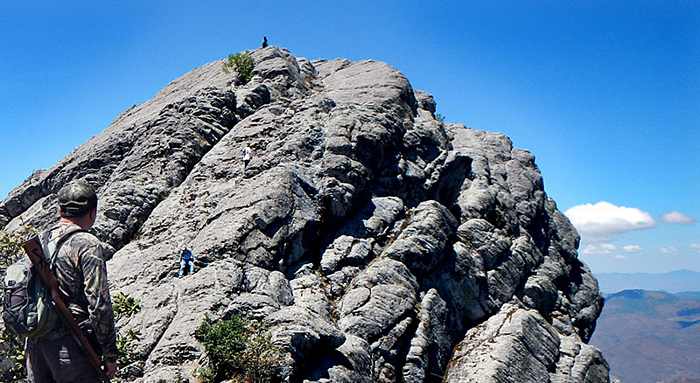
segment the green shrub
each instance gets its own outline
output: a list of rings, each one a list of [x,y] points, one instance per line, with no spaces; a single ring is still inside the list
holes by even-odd
[[[124,317],[130,317],[135,314],[139,312],[141,308],[141,304],[139,300],[128,295],[120,292],[119,292],[114,295],[113,300],[113,311],[115,315],[115,320],[119,321],[118,320]]]
[[[245,349],[241,353],[239,358],[241,367],[244,373],[244,376],[254,382],[270,382],[276,376],[278,371],[282,365],[282,356],[278,347],[272,343],[271,334],[260,322],[250,322],[248,329],[248,336]]]
[[[195,332],[196,339],[201,342],[205,349],[209,360],[209,367],[200,369],[200,377],[205,382],[211,382],[220,381],[231,378],[239,368],[238,361],[238,354],[245,349],[245,334],[246,332],[245,323],[241,318],[237,317],[215,323],[207,317]]]
[[[141,334],[138,330],[130,329],[127,330],[119,329],[116,340],[117,352],[117,363],[119,367],[123,368],[135,362],[139,359],[139,354],[134,350],[140,340]],[[141,309],[141,301],[121,292],[117,292],[113,297],[113,310],[116,322],[122,318],[128,318],[138,313]],[[124,378],[126,371],[120,370],[117,377]]]
[[[2,269],[4,275],[4,270],[18,259],[18,258],[24,254],[23,247],[22,248],[23,243],[38,232],[35,228],[29,225],[26,225],[15,232],[8,232],[4,230],[0,230],[0,269]]]
[[[435,115],[436,121],[437,119],[440,123],[444,123],[445,121],[445,116],[439,113],[436,113]]]
[[[2,329],[0,332],[0,360],[5,361],[5,364],[0,372],[0,381],[10,383],[18,383],[26,381],[24,341],[14,334],[6,329]]]
[[[24,346],[24,340],[6,329],[0,328],[0,361],[4,362],[0,367],[0,382],[17,383],[26,381]],[[31,226],[27,225],[14,232],[8,232],[0,229],[0,280],[4,279],[5,269],[15,262],[24,254],[22,244],[32,236],[37,234],[37,230]]]
[[[204,346],[209,360],[208,366],[199,369],[198,374],[200,379],[205,382],[215,382],[230,379],[255,383],[271,382],[275,380],[278,371],[282,364],[282,354],[278,347],[272,343],[269,329],[260,322],[235,316],[230,319],[214,322],[206,318],[196,331],[195,336]]]
[[[123,334],[120,332],[117,336],[116,344],[117,348],[117,362],[119,367],[124,367],[134,362],[138,359],[138,354],[134,351],[137,343],[140,339],[141,335],[139,331],[129,329]]]
[[[253,75],[254,62],[251,56],[247,52],[238,53],[229,55],[225,61],[223,69],[227,73],[229,73],[234,70],[238,76],[237,82],[240,84],[245,84],[249,82]]]

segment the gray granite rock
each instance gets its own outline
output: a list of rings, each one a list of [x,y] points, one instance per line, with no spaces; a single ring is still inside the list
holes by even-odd
[[[419,321],[414,336],[411,340],[410,347],[406,356],[406,361],[402,370],[403,381],[410,383],[431,380],[442,375],[450,356],[452,345],[450,341],[447,305],[435,289],[431,289],[424,296],[420,304],[420,311],[417,316]]]
[[[604,381],[608,379],[609,371],[609,367],[599,350],[592,346],[581,342],[576,335],[570,336],[561,336],[560,353],[556,368],[553,373],[550,373],[550,378],[552,383],[562,383],[583,382],[590,383]]]
[[[445,382],[524,382],[537,383],[549,381],[549,373],[559,357],[559,335],[536,311],[524,310],[512,304],[505,304],[500,311],[485,322],[469,330],[464,339],[457,345],[445,378]]]
[[[128,368],[130,382],[195,381],[194,373],[206,356],[193,334],[205,316],[216,319],[241,314],[270,324],[274,342],[284,351],[286,364],[280,379],[292,382],[437,382],[442,380],[472,382],[608,382],[608,366],[598,350],[587,344],[603,304],[596,282],[588,268],[577,259],[578,233],[546,194],[533,154],[516,148],[506,136],[437,121],[435,100],[429,93],[414,90],[406,77],[389,65],[376,61],[306,60],[273,46],[249,52],[255,62],[254,77],[242,86],[235,73],[225,73],[221,60],[201,67],[172,82],[151,100],[122,113],[110,126],[48,170],[34,173],[0,204],[0,226],[12,231],[26,222],[42,228],[56,222],[56,191],[70,180],[85,179],[99,189],[100,203],[96,234],[115,251],[108,265],[112,289],[142,300],[142,311],[118,324],[143,334],[136,345],[138,360]],[[196,273],[176,279],[179,251],[186,244],[196,255]],[[251,147],[253,158],[244,170],[241,150]]]

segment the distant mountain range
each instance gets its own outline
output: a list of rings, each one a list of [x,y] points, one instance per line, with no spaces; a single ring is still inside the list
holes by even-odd
[[[611,376],[619,377],[623,383],[700,383],[700,292],[690,292],[675,294],[658,291],[634,290],[624,290],[620,292],[608,295],[591,343],[601,349],[611,368]]]
[[[600,290],[605,294],[609,294],[628,289],[637,289],[657,291],[664,291],[674,293],[689,291],[700,291],[700,272],[685,270],[680,270],[664,273],[594,273],[598,280]]]

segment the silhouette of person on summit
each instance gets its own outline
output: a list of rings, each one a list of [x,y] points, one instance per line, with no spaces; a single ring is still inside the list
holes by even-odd
[[[264,48],[268,47],[268,40],[266,36],[265,35],[262,43],[262,48]]]

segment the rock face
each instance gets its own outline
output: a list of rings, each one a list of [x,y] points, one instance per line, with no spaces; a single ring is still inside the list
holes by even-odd
[[[532,153],[514,148],[506,136],[437,121],[433,96],[413,90],[408,80],[392,67],[377,61],[309,60],[294,57],[286,50],[270,47],[254,51],[255,77],[247,85],[235,86],[235,73],[224,73],[221,61],[202,66],[170,84],[152,100],[123,112],[108,128],[47,171],[35,173],[0,204],[0,224],[11,230],[26,222],[43,228],[56,220],[55,192],[66,182],[82,178],[99,188],[100,202],[96,234],[116,251],[108,265],[112,288],[140,299],[144,309],[119,325],[142,332],[137,351],[142,359],[132,379],[139,382],[191,381],[203,351],[192,335],[206,314],[220,319],[237,313],[264,320],[273,327],[273,340],[285,349],[289,363],[284,378],[293,382],[608,382],[608,366],[598,350],[587,344],[603,304],[595,278],[577,258],[578,234],[547,196]],[[197,256],[198,272],[181,279],[175,279],[179,249],[186,243]],[[247,169],[243,168],[241,150],[248,144],[255,154]]]

